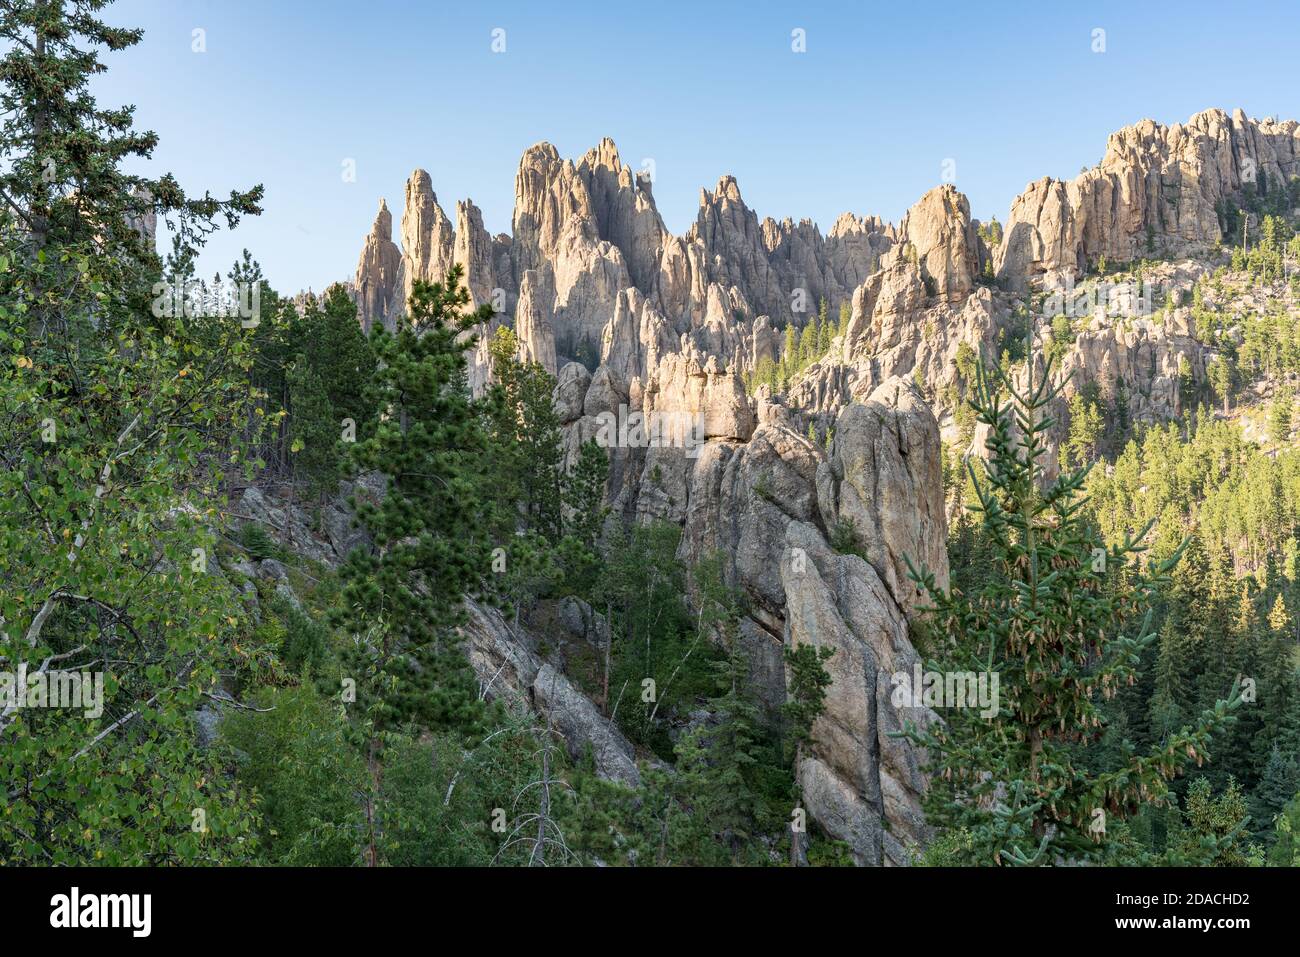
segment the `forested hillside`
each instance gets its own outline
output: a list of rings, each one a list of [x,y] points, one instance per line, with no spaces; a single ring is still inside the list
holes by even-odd
[[[208,236],[262,213],[261,185],[214,197],[164,175],[142,176],[158,137],[135,129],[132,108],[98,105],[89,82],[141,35],[102,23],[98,1],[33,2],[0,8],[0,461],[0,865],[723,866],[1297,865],[1300,861],[1300,124],[1209,110],[1170,128],[1146,120],[1112,135],[1103,161],[1072,180],[1031,183],[1003,223],[972,219],[969,201],[949,183],[927,192],[897,225],[846,212],[825,237],[811,221],[758,219],[729,174],[701,195],[698,218],[683,236],[666,229],[649,186],[605,139],[576,162],[539,143],[520,159],[512,234],[490,235],[468,200],[447,217],[422,169],[407,181],[399,244],[384,200],[351,278],[317,293],[280,289],[252,251],[210,279],[195,264]]]

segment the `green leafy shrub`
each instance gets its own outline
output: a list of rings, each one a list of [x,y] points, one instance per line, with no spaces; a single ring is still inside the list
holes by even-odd
[[[262,689],[252,700],[257,708],[274,708],[268,712],[234,711],[226,717],[221,730],[222,741],[231,750],[240,780],[255,789],[261,799],[264,846],[268,863],[298,866],[345,866],[359,863],[364,832],[361,796],[367,788],[364,763],[357,751],[347,741],[342,707],[307,686]]]
[[[830,530],[830,544],[833,550],[841,554],[851,554],[866,559],[866,550],[854,520],[847,517],[841,516],[835,521]]]
[[[240,541],[249,556],[256,560],[274,559],[283,561],[285,557],[284,549],[274,542],[264,526],[255,522],[248,522],[243,525],[240,531]]]

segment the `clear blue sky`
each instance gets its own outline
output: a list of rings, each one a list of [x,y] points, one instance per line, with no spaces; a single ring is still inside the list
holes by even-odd
[[[286,294],[351,276],[381,195],[400,219],[404,181],[414,167],[426,168],[445,210],[468,195],[481,207],[490,232],[509,231],[517,160],[525,147],[544,139],[574,159],[607,134],[634,167],[655,160],[655,199],[670,229],[682,233],[694,219],[700,188],[731,172],[759,216],[813,218],[827,232],[839,212],[873,213],[895,222],[925,190],[937,184],[948,157],[977,217],[1005,219],[1011,201],[1033,178],[1072,176],[1101,157],[1108,132],[1147,116],[1169,124],[1208,107],[1300,119],[1300,87],[1293,73],[1300,32],[1300,4],[991,2],[783,3],[744,2],[444,3],[386,0],[121,0],[106,11],[108,21],[147,30],[139,47],[108,56],[109,74],[95,82],[102,104],[136,103],[139,124],[161,134],[154,169],[174,171],[187,189],[220,192],[261,182],[266,186],[265,214],[211,243],[201,265],[204,276],[227,266],[246,245],[262,263],[273,286]],[[806,30],[807,53],[790,51],[794,28]],[[191,52],[193,29],[205,29],[207,53]],[[505,29],[506,53],[491,52],[492,29]],[[1092,53],[1093,29],[1106,30],[1106,52]],[[356,161],[356,182],[343,182],[342,162]]]

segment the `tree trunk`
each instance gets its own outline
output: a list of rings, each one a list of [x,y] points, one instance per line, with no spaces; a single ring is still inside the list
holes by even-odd
[[[538,833],[530,860],[530,866],[535,866],[544,863],[546,840],[546,829],[549,817],[550,796],[549,791],[549,758],[550,746],[549,742],[542,750],[542,762],[543,760],[541,791],[541,804],[538,823]]]
[[[382,786],[382,767],[378,754],[378,738],[370,738],[367,756],[367,764],[371,781],[371,786],[366,803],[366,813],[368,832],[368,845],[366,855],[367,867],[379,867],[377,843],[376,803]]]
[[[795,830],[794,822],[792,819],[791,827],[790,866],[795,867],[805,866],[806,862],[806,850],[804,846],[804,832]],[[802,742],[796,742],[794,766],[796,785],[798,781],[798,773],[802,752]],[[800,797],[796,800],[795,811],[802,809],[802,798]]]
[[[609,701],[609,684],[611,660],[612,632],[611,605],[607,600],[605,622],[605,639],[602,700],[603,710],[606,716],[610,714]]]
[[[39,178],[40,184],[37,188],[37,198],[30,211],[34,249],[39,252],[46,246],[48,232],[49,194],[44,178]],[[33,117],[33,154],[38,164],[43,165],[48,158],[46,140],[49,106],[42,97],[36,102]],[[34,45],[34,62],[37,70],[43,70],[46,51],[45,19],[41,17],[36,27]],[[53,15],[57,18],[62,19],[61,0],[55,0]],[[48,3],[41,6],[48,7]]]

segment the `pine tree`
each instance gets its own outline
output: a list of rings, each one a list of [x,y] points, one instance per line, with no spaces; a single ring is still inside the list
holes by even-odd
[[[1136,813],[1144,803],[1165,801],[1169,782],[1188,762],[1206,759],[1211,733],[1225,726],[1240,696],[1219,702],[1192,727],[1179,730],[1141,756],[1127,743],[1119,767],[1089,774],[1078,756],[1107,730],[1102,704],[1137,677],[1140,655],[1155,639],[1151,608],[1179,554],[1143,570],[1134,567],[1146,531],[1106,550],[1095,530],[1082,521],[1080,494],[1088,469],[1064,473],[1048,484],[1041,465],[1047,453],[1042,435],[1054,425],[1045,412],[1062,387],[1051,385],[1050,360],[1036,376],[1035,358],[1030,351],[1024,387],[1018,390],[1003,374],[980,367],[974,405],[981,421],[990,426],[986,482],[977,482],[978,510],[997,559],[998,573],[975,595],[941,591],[930,572],[913,572],[933,604],[934,632],[951,636],[949,649],[933,669],[998,673],[1001,705],[995,718],[984,718],[977,709],[948,708],[944,724],[918,729],[909,723],[903,735],[928,749],[933,784],[925,802],[929,823],[970,832],[973,862],[988,864],[1038,864],[1105,857],[1106,847],[1096,821],[1117,822]]]
[[[1208,778],[1199,777],[1188,789],[1185,811],[1186,825],[1180,837],[1177,853],[1185,860],[1193,860],[1208,866],[1237,867],[1259,864],[1259,848],[1247,845],[1249,817],[1244,796],[1235,780],[1229,778],[1222,794],[1215,798]]]
[[[326,292],[323,305],[318,308],[312,299],[302,322],[306,354],[313,370],[319,377],[332,409],[336,431],[344,418],[351,418],[360,432],[367,428],[374,413],[366,397],[366,390],[375,370],[375,357],[358,321],[356,304],[342,284],[333,284]]]
[[[78,250],[97,255],[103,293],[139,304],[143,283],[155,281],[154,256],[140,229],[149,216],[167,217],[175,229],[178,247],[188,257],[216,227],[213,220],[220,215],[232,229],[242,216],[259,214],[262,187],[231,193],[227,200],[189,198],[170,174],[154,180],[123,169],[134,160],[151,156],[159,141],[156,133],[133,130],[134,107],[102,109],[90,92],[90,79],[104,70],[100,51],[118,52],[139,43],[143,31],[109,26],[96,16],[107,0],[13,0],[0,15],[0,36],[8,50],[0,64],[0,114],[5,117],[0,133],[6,160],[0,173],[0,193],[5,199],[5,211],[23,232],[22,255],[34,258],[41,252]],[[85,307],[99,298],[83,283],[66,281],[76,259],[46,254],[49,268],[30,277],[40,284],[31,309],[34,330],[53,325],[63,329],[77,310],[67,309],[74,301]],[[52,304],[42,290],[59,288],[58,305]]]
[[[580,446],[577,461],[563,479],[562,486],[564,533],[560,547],[565,587],[571,593],[589,600],[593,598],[600,569],[599,543],[609,510],[604,504],[605,488],[609,470],[608,452],[592,439]]]
[[[829,303],[824,297],[819,300],[819,310],[814,325],[814,334],[808,363],[819,359],[828,351],[832,337],[832,329],[829,317]]]
[[[1172,617],[1167,617],[1160,633],[1150,710],[1150,724],[1156,739],[1162,741],[1184,726],[1185,720],[1183,704],[1188,699],[1188,690],[1182,669],[1185,642]]]
[[[787,381],[795,375],[800,370],[799,357],[800,342],[797,330],[792,322],[787,324],[784,336],[784,342],[781,357],[781,370],[783,378]]]
[[[739,595],[724,582],[722,556],[716,552],[699,561],[693,575],[698,594],[697,628],[703,640],[715,640],[724,649],[724,657],[709,669],[716,689],[708,704],[714,719],[695,728],[678,747],[679,771],[695,785],[685,797],[692,811],[706,821],[715,838],[736,853],[753,835],[760,810],[755,770],[761,763],[757,708],[749,692],[750,663],[739,636]]]
[[[1231,355],[1229,351],[1224,351],[1210,362],[1207,369],[1208,376],[1214,390],[1221,402],[1224,415],[1228,414],[1237,376],[1235,357]]]
[[[609,470],[608,453],[592,439],[580,445],[577,463],[564,479],[563,498],[565,507],[565,533],[576,538],[584,547],[595,548],[608,511],[604,505],[605,487]]]
[[[1268,855],[1268,861],[1271,866],[1300,867],[1300,794],[1297,794],[1282,810],[1275,818],[1274,835],[1274,843]]]
[[[1259,620],[1248,584],[1243,584],[1239,591],[1232,630],[1222,638],[1227,652],[1227,670],[1220,680],[1220,687],[1226,689],[1245,676],[1256,682],[1256,696],[1258,695],[1259,653],[1261,640]],[[1249,791],[1258,781],[1252,746],[1261,729],[1261,708],[1256,700],[1237,712],[1237,719],[1223,737],[1221,748],[1222,757],[1210,772],[1212,783],[1226,782],[1226,777],[1231,776]]]
[[[1300,767],[1294,754],[1285,754],[1276,744],[1271,750],[1251,803],[1251,813],[1256,835],[1269,844],[1276,838],[1274,819],[1300,791]]]
[[[825,665],[835,653],[834,648],[804,644],[797,647],[786,647],[783,652],[787,675],[786,700],[782,707],[782,714],[785,719],[790,758],[796,780],[799,776],[803,755],[814,742],[812,727],[825,710],[825,696],[832,679]],[[807,861],[806,833],[791,828],[791,862],[797,866]],[[796,804],[796,811],[802,808],[802,796]]]
[[[800,341],[798,370],[801,370],[819,358],[817,353],[819,337],[817,321],[813,319],[803,330]]]
[[[495,473],[500,481],[499,494],[507,503],[519,501],[521,531],[535,532],[554,544],[561,529],[561,463],[560,422],[553,403],[554,378],[537,362],[522,363],[517,360],[518,343],[512,331],[501,325],[489,345],[494,380],[490,397],[492,438],[498,462]]]
[[[1205,622],[1203,664],[1198,678],[1199,700],[1202,707],[1207,706],[1226,692],[1239,673],[1239,661],[1241,654],[1240,622],[1242,618],[1240,603],[1240,592],[1233,579],[1230,567],[1231,558],[1223,548],[1208,555],[1206,574],[1200,584],[1198,597],[1204,609],[1200,617]]]
[[[387,491],[381,502],[356,501],[357,517],[374,542],[374,553],[354,552],[342,569],[341,611],[335,619],[352,637],[344,658],[344,673],[355,684],[354,729],[367,761],[371,785],[367,800],[367,863],[379,865],[383,831],[383,754],[393,731],[407,725],[472,734],[482,729],[483,710],[473,672],[460,647],[456,631],[463,595],[479,593],[490,566],[490,543],[483,507],[487,441],[481,411],[468,389],[465,333],[492,317],[489,305],[468,313],[469,294],[461,284],[462,270],[457,265],[440,284],[415,283],[406,312],[394,335],[376,325],[370,340],[379,363],[371,395],[376,408],[382,410],[374,434],[351,447],[354,467],[381,472],[387,477]]]
[[[521,621],[532,609],[538,600],[551,592],[562,578],[562,570],[556,562],[550,543],[533,531],[516,535],[511,541],[507,550],[505,573],[502,577],[501,590],[512,613],[515,632],[520,635]]]
[[[1069,405],[1069,436],[1062,449],[1064,462],[1067,466],[1076,468],[1086,464],[1094,459],[1103,426],[1095,387],[1082,389],[1071,398]]]
[[[1294,397],[1288,390],[1282,390],[1279,395],[1275,398],[1270,410],[1269,426],[1271,440],[1277,444],[1284,444],[1289,441],[1292,426],[1294,403]]]
[[[334,410],[320,376],[312,369],[303,355],[289,369],[288,381],[290,393],[290,449],[296,476],[304,481],[309,495],[331,492],[336,488],[340,474],[339,430],[336,423]]]
[[[1300,685],[1300,675],[1295,662],[1295,642],[1292,636],[1294,627],[1280,592],[1275,599],[1267,621],[1267,632],[1260,655],[1260,716],[1261,726],[1258,738],[1261,745],[1271,750],[1280,743],[1288,745],[1294,752],[1300,749]]]

